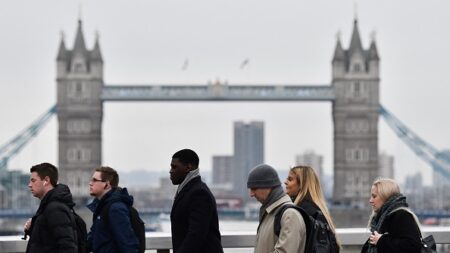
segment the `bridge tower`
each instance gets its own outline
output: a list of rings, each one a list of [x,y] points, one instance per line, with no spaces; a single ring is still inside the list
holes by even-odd
[[[378,133],[379,103],[379,58],[375,42],[373,39],[369,48],[364,50],[360,37],[357,20],[355,19],[350,45],[347,50],[343,50],[339,37],[337,42],[332,63],[332,82],[335,92],[335,99],[333,103],[334,139],[334,194],[333,199],[335,204],[347,206],[353,208],[367,208],[367,204],[370,194],[368,189],[378,173]]]
[[[57,57],[57,95],[58,131],[60,182],[68,184],[75,199],[80,201],[89,196],[88,185],[94,168],[101,164],[102,138],[102,127],[103,105],[100,97],[103,86],[103,62],[97,37],[93,50],[87,50],[82,29],[82,21],[79,19],[75,42],[72,50],[68,50],[65,45],[64,38],[61,39],[59,50]]]

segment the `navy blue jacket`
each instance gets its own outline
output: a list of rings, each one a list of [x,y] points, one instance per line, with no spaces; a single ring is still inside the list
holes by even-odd
[[[110,191],[103,196],[100,200],[96,199],[87,206],[93,213],[93,223],[88,234],[88,249],[95,253],[137,253],[139,248],[139,242],[131,226],[129,210],[128,206],[133,205],[133,197],[129,195],[126,188],[118,188]],[[109,209],[109,224],[105,224],[101,218],[102,208],[109,203],[112,203]]]
[[[173,205],[171,212],[171,228],[173,249],[174,253],[223,253],[221,242],[221,237],[219,229],[217,208],[215,199],[206,184],[202,182],[200,177],[196,177],[187,183],[176,196]]]

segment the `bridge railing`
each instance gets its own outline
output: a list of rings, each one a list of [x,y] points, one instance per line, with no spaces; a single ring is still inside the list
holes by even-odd
[[[367,239],[369,235],[367,228],[344,228],[342,229],[337,229],[340,240],[344,248],[343,252],[359,252],[362,245]],[[243,248],[253,248],[255,240],[255,231],[250,232],[222,232],[222,244],[224,249]],[[146,234],[146,240],[147,250],[155,251],[158,253],[169,253],[172,246],[170,233],[151,232]],[[0,236],[0,253],[12,253],[25,252],[27,241],[21,240],[19,236]],[[437,244],[450,244],[450,226],[444,227],[429,227],[423,228],[424,235],[433,235]]]

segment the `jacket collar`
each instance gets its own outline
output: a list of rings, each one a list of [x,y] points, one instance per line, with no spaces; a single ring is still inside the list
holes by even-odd
[[[176,194],[173,206],[181,199],[182,199],[185,194],[190,187],[198,182],[201,182],[201,175],[190,180],[183,188],[178,194]]]
[[[276,201],[266,208],[267,213],[270,213],[276,209],[283,204],[288,203],[293,203],[288,195],[286,195]]]
[[[87,208],[93,212],[94,213],[103,207],[106,203],[108,199],[109,199],[113,192],[113,190],[110,190],[100,199],[95,198],[91,203],[87,205]]]

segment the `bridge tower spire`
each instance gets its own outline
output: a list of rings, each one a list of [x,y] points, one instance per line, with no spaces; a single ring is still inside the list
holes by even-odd
[[[93,169],[101,164],[101,128],[103,112],[103,105],[100,97],[103,86],[103,63],[99,44],[97,39],[92,50],[87,49],[84,38],[81,19],[79,20],[74,45],[72,50],[67,49],[62,38],[57,58],[57,95],[59,162],[60,176],[60,182],[68,184],[75,199],[81,201],[89,197],[88,186]]]
[[[358,22],[355,18],[350,44],[347,50],[343,49],[339,39],[337,42],[334,56],[332,62],[332,82],[335,92],[335,100],[333,104],[334,138],[334,194],[333,199],[335,204],[344,205],[352,208],[356,207],[361,209],[366,207],[369,196],[368,188],[378,174],[378,139],[379,97],[379,58],[374,40],[367,50],[363,48],[358,28]]]

